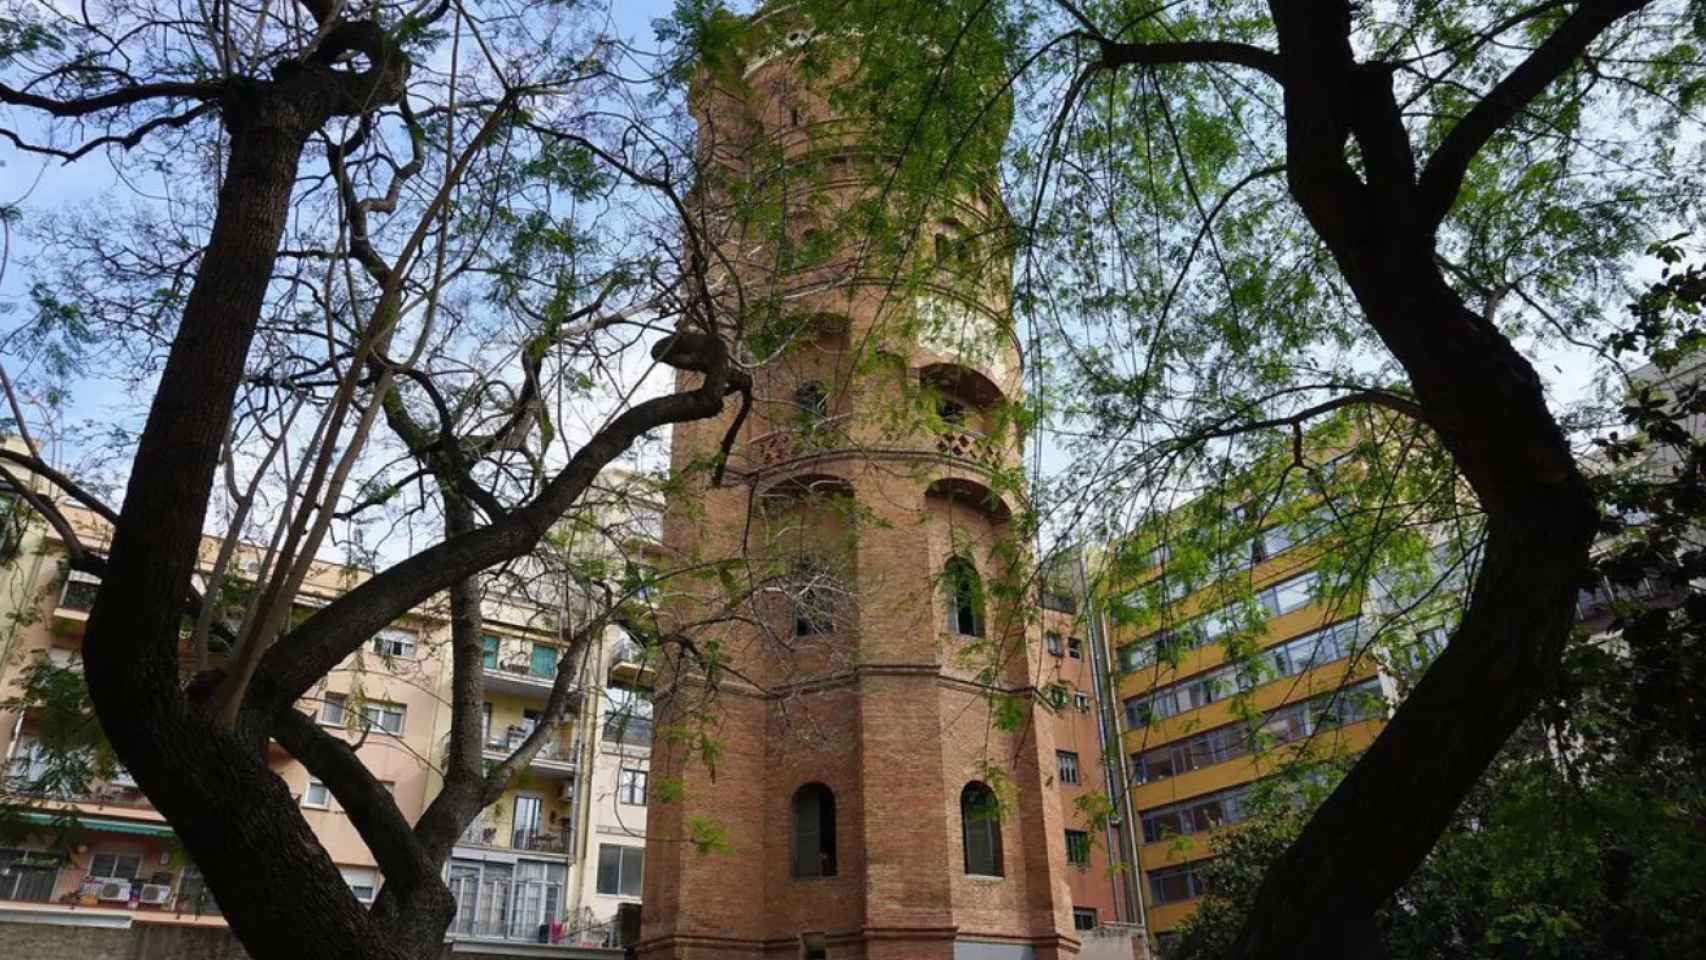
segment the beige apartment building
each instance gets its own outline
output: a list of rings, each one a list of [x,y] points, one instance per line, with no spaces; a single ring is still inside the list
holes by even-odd
[[[448,935],[447,951],[499,955],[608,956],[617,905],[638,900],[646,815],[650,669],[642,647],[613,625],[580,658],[561,667],[576,672],[576,710],[516,784],[467,829],[445,870],[459,908]],[[40,824],[41,833],[0,842],[0,921],[115,926],[142,924],[223,926],[216,904],[163,818],[123,772],[81,791],[22,797],[46,769],[37,739],[40,716],[0,710],[0,781],[22,805],[24,826]],[[379,633],[299,706],[327,727],[347,731],[367,766],[390,787],[403,814],[413,821],[442,786],[438,765],[450,728],[449,623],[443,605],[429,603]],[[66,568],[64,544],[52,529],[6,498],[7,523],[0,525],[0,700],[15,695],[17,678],[39,658],[77,670],[83,628],[99,586],[97,579]],[[564,650],[566,605],[492,595],[485,602],[485,726],[487,758],[500,759],[526,736],[540,715]],[[274,743],[270,759],[359,900],[370,901],[385,882],[369,852],[330,791]],[[329,563],[316,565],[296,602],[305,608],[323,604],[368,575],[360,569]],[[104,543],[103,525],[88,512],[62,504],[87,544]],[[648,549],[642,535],[628,544],[643,562]],[[204,552],[211,561],[218,545],[211,537]]]

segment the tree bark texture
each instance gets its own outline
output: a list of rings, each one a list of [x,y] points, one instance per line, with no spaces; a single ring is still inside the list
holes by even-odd
[[[228,166],[207,245],[138,444],[102,583],[83,638],[86,675],[96,712],[119,757],[173,827],[204,874],[235,935],[256,960],[314,957],[383,960],[437,956],[455,905],[438,873],[457,835],[494,793],[479,764],[479,616],[473,576],[530,550],[605,467],[643,433],[662,425],[716,415],[729,391],[746,382],[719,339],[684,331],[661,345],[663,363],[702,374],[688,389],[635,404],[578,449],[540,496],[479,526],[457,497],[445,541],[376,575],[316,613],[272,645],[232,724],[219,722],[210,694],[221,686],[217,670],[184,685],[177,653],[215,470],[269,285],[306,141],[332,117],[364,114],[402,97],[409,64],[374,22],[344,22],[330,29],[318,52],[305,62],[281,64],[269,82],[236,77],[219,88],[221,114],[230,139]],[[458,685],[455,740],[466,765],[419,824],[411,825],[347,743],[296,710],[297,700],[376,631],[453,584]],[[328,786],[376,858],[387,882],[372,912],[357,902],[264,754],[273,737]],[[336,66],[338,54],[353,49],[367,53],[371,66],[362,72]],[[569,694],[561,676],[552,700],[560,714]]]
[[[1480,572],[1456,634],[1379,736],[1264,879],[1234,955],[1243,958],[1359,958],[1379,954],[1372,918],[1421,863],[1472,786],[1555,678],[1596,524],[1594,499],[1544,398],[1540,379],[1512,343],[1447,285],[1435,262],[1436,231],[1451,205],[1429,189],[1441,178],[1419,177],[1386,66],[1353,61],[1346,4],[1297,1],[1272,4],[1280,41],[1287,133],[1287,171],[1290,191],[1335,258],[1374,330],[1407,372],[1428,424],[1451,453],[1485,510],[1488,528]],[[1363,160],[1360,176],[1346,160],[1347,140],[1354,138]],[[1454,197],[1461,179],[1444,176]]]
[[[244,112],[227,117],[231,155],[208,244],[149,412],[114,535],[107,573],[85,633],[84,655],[89,688],[104,730],[138,783],[171,823],[217,896],[235,934],[257,958],[306,956],[387,958],[405,956],[369,934],[370,924],[299,811],[286,786],[263,761],[267,732],[250,718],[235,730],[225,729],[181,694],[177,642],[221,445],[272,272],[306,138],[325,118],[273,96],[233,106]]]

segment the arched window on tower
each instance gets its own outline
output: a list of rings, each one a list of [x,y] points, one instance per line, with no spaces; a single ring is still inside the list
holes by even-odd
[[[964,846],[964,861],[966,874],[988,876],[1003,876],[1003,862],[999,804],[993,790],[983,782],[971,781],[963,788],[960,800]]]
[[[792,804],[793,833],[792,874],[796,878],[836,877],[835,801],[832,791],[822,783],[810,783],[801,787],[794,796]]]
[[[963,557],[955,556],[947,562],[944,573],[947,612],[947,627],[950,633],[980,637],[984,635],[984,596],[983,585],[974,565]]]
[[[795,636],[805,636],[832,632],[835,628],[835,585],[825,565],[815,560],[807,559],[799,562],[795,567],[794,588]]]
[[[802,423],[809,427],[818,424],[827,419],[829,412],[829,397],[823,385],[816,381],[806,381],[795,390],[794,398]]]

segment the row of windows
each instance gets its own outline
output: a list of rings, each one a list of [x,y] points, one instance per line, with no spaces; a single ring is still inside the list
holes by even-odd
[[[1149,871],[1151,905],[1163,905],[1200,897],[1208,891],[1202,870],[1207,860]]]
[[[1331,509],[1324,505],[1288,523],[1277,524],[1258,531],[1246,540],[1218,552],[1212,564],[1215,573],[1222,576],[1249,568],[1279,556],[1294,547],[1312,540],[1331,519]],[[1152,605],[1154,600],[1177,601],[1192,592],[1197,585],[1183,578],[1168,578],[1164,570],[1162,576],[1145,584],[1125,595],[1125,602],[1136,609]],[[1157,546],[1144,555],[1139,564],[1140,569],[1152,569],[1168,560],[1171,551],[1165,546]],[[1153,592],[1154,598],[1145,597]]]
[[[1352,618],[1298,637],[1262,651],[1252,662],[1229,664],[1210,671],[1160,688],[1148,694],[1128,698],[1123,702],[1127,724],[1134,728],[1213,703],[1272,680],[1288,677],[1351,655],[1358,644],[1360,618]]]
[[[407,708],[402,704],[368,701],[362,705],[363,722],[367,727],[399,736],[403,731]],[[343,727],[350,721],[347,696],[339,693],[327,693],[323,696],[318,721],[327,726]]]
[[[1251,814],[1246,798],[1252,789],[1249,783],[1227,789],[1142,813],[1142,834],[1145,843],[1154,843],[1174,837],[1192,834],[1239,822]]]
[[[1070,683],[1058,682],[1049,685],[1045,690],[1045,696],[1052,707],[1057,711],[1062,711],[1067,708],[1069,703],[1082,713],[1088,713],[1091,709],[1089,694],[1076,690]]]
[[[389,627],[378,631],[368,645],[373,654],[389,659],[415,659],[419,648],[419,638],[415,631],[397,627]],[[100,585],[99,577],[79,571],[70,571],[59,605],[63,608],[87,612],[91,609]],[[531,661],[525,665],[531,674],[538,677],[555,677],[560,648],[549,644],[534,642],[531,651]],[[482,637],[483,649],[483,665],[490,670],[499,669],[498,654],[500,637],[485,633]]]
[[[795,878],[807,879],[837,876],[837,858],[835,800],[833,792],[823,783],[808,783],[799,788],[792,799],[791,872]],[[999,803],[992,789],[985,784],[973,780],[964,787],[960,798],[964,867],[966,874],[998,877],[1004,875]],[[1084,834],[1084,857],[1087,864],[1088,835]],[[1069,857],[1072,843],[1069,832]]]
[[[1120,672],[1128,673],[1162,660],[1171,659],[1181,652],[1201,647],[1249,627],[1244,605],[1237,603],[1220,607],[1158,632],[1152,637],[1120,648],[1116,655]],[[1283,615],[1307,605],[1314,597],[1319,580],[1315,570],[1284,580],[1256,592],[1254,599],[1268,618]]]
[[[1261,723],[1253,729],[1241,722],[1219,727],[1164,746],[1131,755],[1131,770],[1134,781],[1140,784],[1164,779],[1247,755],[1262,746],[1275,746],[1303,739],[1324,727],[1348,724],[1384,714],[1385,708],[1378,679],[1370,679],[1351,687],[1302,702],[1286,705],[1268,713]]]
[[[1065,640],[1064,652],[1061,635],[1053,632],[1045,633],[1045,643],[1047,651],[1052,655],[1058,657],[1065,655],[1074,660],[1081,660],[1083,656],[1082,639],[1075,637],[1070,637]]]

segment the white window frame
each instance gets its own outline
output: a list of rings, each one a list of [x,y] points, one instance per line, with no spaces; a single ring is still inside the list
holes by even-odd
[[[359,903],[370,907],[376,898],[380,885],[380,877],[376,868],[340,866],[339,870],[346,884]]]
[[[371,730],[396,736],[402,736],[405,727],[407,710],[405,705],[379,701],[369,701],[363,705],[362,713],[364,722]],[[392,729],[385,725],[384,718],[393,713],[396,717],[396,729]]]
[[[317,722],[321,725],[340,728],[346,726],[348,721],[348,699],[347,694],[328,692],[323,694],[319,712],[316,718]],[[336,719],[332,719],[328,716],[335,707]]]
[[[595,875],[595,889],[598,895],[634,900],[639,898],[639,894],[622,894],[624,873],[623,866],[629,851],[636,851],[640,859],[640,875],[641,885],[643,889],[644,863],[644,847],[631,845],[602,843],[598,845],[600,861],[606,848],[622,851],[616,854],[617,871],[615,891],[605,891],[599,881],[603,878],[597,876],[599,864],[594,863]]]
[[[99,576],[75,569],[67,570],[67,577],[65,582],[62,586],[57,605],[61,608],[87,612],[85,608],[77,607],[67,607],[65,603],[66,596],[74,583],[91,584],[99,587],[103,581]]]
[[[618,769],[617,796],[619,802],[627,805],[646,806],[649,792],[649,770],[633,767],[622,767]],[[638,799],[634,799],[636,784],[638,788]]]
[[[305,786],[302,796],[301,804],[304,808],[319,810],[329,810],[331,805],[331,792],[325,783],[311,776]],[[324,801],[316,803],[310,800],[317,787],[324,795]]]
[[[1062,784],[1076,785],[1081,783],[1082,775],[1078,754],[1072,751],[1057,750],[1057,775]]]
[[[98,852],[91,855],[89,876],[96,880],[134,882],[140,878],[143,857],[139,854],[115,853],[102,853]],[[119,863],[126,860],[135,861],[135,868],[128,877],[118,872]],[[111,870],[104,873],[98,871],[95,866],[101,857],[112,858]]]
[[[375,634],[371,642],[372,651],[378,655],[395,659],[414,659],[418,646],[418,637],[414,631],[396,627],[387,627]]]

